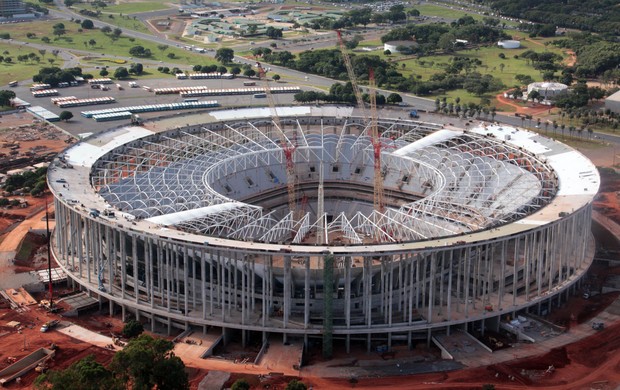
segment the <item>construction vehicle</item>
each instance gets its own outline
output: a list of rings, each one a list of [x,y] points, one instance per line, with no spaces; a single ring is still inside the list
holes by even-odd
[[[411,118],[415,118],[415,119],[419,118],[419,115],[417,110],[411,110],[409,114],[410,119]]]
[[[40,331],[43,333],[47,332],[48,330],[52,329],[57,326],[60,322],[59,320],[50,320],[52,321],[48,321],[41,326]]]
[[[138,126],[143,124],[143,120],[142,119],[139,115],[135,114],[132,114],[131,119],[131,123],[132,125],[136,125]]]

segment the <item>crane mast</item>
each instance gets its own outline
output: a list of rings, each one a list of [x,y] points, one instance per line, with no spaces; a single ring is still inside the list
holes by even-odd
[[[278,116],[276,107],[266,75],[266,71],[258,61],[257,64],[259,78],[263,80],[266,95],[270,109],[272,118],[280,137],[280,146],[283,152],[285,158],[285,162],[287,179],[288,205],[294,221],[296,222],[297,218],[296,195],[296,178],[294,160],[294,154],[296,147],[293,143],[288,140],[281,125],[279,116]]]
[[[368,119],[362,94],[358,86],[357,79],[354,72],[351,61],[349,56],[340,30],[336,30],[337,35],[340,49],[347,71],[353,90],[357,103],[359,107],[362,112],[362,116],[364,119]]]
[[[374,184],[373,199],[374,211],[383,212],[385,207],[384,198],[384,185],[381,170],[381,151],[383,146],[380,137],[378,129],[378,118],[376,100],[376,85],[374,75],[374,71],[371,67],[369,70],[369,91],[370,109],[371,113],[370,118],[371,142],[373,151],[374,163]]]

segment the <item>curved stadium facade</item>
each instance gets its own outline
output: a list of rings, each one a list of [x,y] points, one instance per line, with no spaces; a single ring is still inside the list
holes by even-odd
[[[280,132],[265,108],[205,113],[205,123],[157,133],[138,127],[110,130],[73,146],[54,161],[47,177],[55,197],[56,221],[53,244],[53,255],[72,280],[110,306],[149,320],[152,326],[221,328],[223,333],[242,330],[244,340],[254,332],[295,337],[327,337],[346,341],[360,340],[369,347],[375,341],[427,339],[435,332],[449,332],[482,320],[487,327],[498,328],[502,316],[531,311],[542,313],[569,296],[591,264],[594,249],[590,230],[592,201],[599,187],[599,175],[590,161],[569,147],[533,133],[497,125],[463,129],[446,128],[441,125],[397,119],[379,119],[385,209],[373,208],[374,156],[368,123],[343,108],[293,107],[280,109],[282,131],[294,146],[296,209],[289,209],[286,163]]]

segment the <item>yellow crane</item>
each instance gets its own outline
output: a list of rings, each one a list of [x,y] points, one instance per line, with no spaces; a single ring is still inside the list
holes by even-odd
[[[337,35],[340,49],[348,74],[358,106],[362,112],[362,117],[367,120],[368,118],[365,108],[365,104],[360,90],[357,81],[352,65],[351,61],[349,56],[340,30],[336,30]]]
[[[296,193],[296,177],[294,159],[294,154],[296,147],[286,136],[278,115],[275,103],[268,80],[266,76],[266,71],[261,64],[257,61],[256,66],[257,66],[259,79],[263,80],[266,95],[270,109],[272,118],[280,138],[280,146],[284,152],[287,180],[288,202],[290,212],[292,213],[292,217],[295,223],[297,220]]]
[[[369,87],[370,115],[368,116],[365,108],[365,104],[360,90],[357,81],[341,32],[336,29],[340,49],[357,102],[362,112],[362,117],[368,121],[370,126],[370,135],[373,152],[374,166],[374,178],[373,201],[374,211],[383,212],[385,207],[384,200],[384,187],[383,178],[381,174],[381,151],[386,145],[381,142],[378,127],[378,117],[376,105],[376,87],[373,69],[369,69]]]

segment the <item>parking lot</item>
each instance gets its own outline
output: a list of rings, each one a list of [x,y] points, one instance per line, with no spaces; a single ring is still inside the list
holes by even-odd
[[[57,114],[63,111],[70,111],[74,117],[67,123],[62,123],[61,127],[73,135],[99,132],[103,130],[128,124],[130,120],[123,120],[97,123],[92,119],[82,117],[80,113],[85,111],[117,107],[183,102],[183,98],[179,94],[167,95],[156,95],[146,89],[188,86],[203,86],[207,88],[244,88],[243,83],[249,80],[245,77],[240,77],[233,79],[219,79],[179,80],[169,77],[159,79],[132,80],[114,81],[123,87],[120,91],[116,84],[108,84],[109,90],[95,89],[87,84],[83,84],[74,87],[58,88],[59,97],[68,96],[74,96],[78,99],[88,99],[98,97],[112,97],[116,99],[115,103],[110,104],[86,106],[62,109],[52,103],[50,97],[33,98],[28,85],[23,84],[13,89],[17,96],[35,106],[41,106]],[[223,107],[242,107],[265,106],[269,103],[266,99],[256,98],[251,95],[233,95],[229,96],[208,96],[198,98],[202,100],[215,100]],[[273,94],[274,100],[277,105],[284,105],[293,103],[293,94]],[[168,111],[139,114],[143,119],[147,120],[172,113]],[[270,82],[270,86],[291,86],[291,84]],[[132,81],[137,82],[137,87],[132,88],[128,85]],[[179,111],[177,115],[183,116],[189,112]],[[258,81],[256,86],[263,86],[262,82]]]

